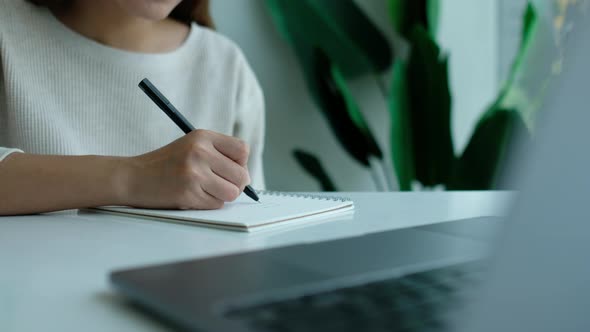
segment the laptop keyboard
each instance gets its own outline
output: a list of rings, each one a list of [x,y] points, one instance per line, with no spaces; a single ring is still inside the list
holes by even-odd
[[[227,318],[243,321],[256,331],[393,331],[439,331],[445,329],[445,320],[460,308],[461,301],[479,280],[483,269],[483,263],[466,263],[413,274],[377,282],[307,295],[301,297],[232,310],[227,313]]]

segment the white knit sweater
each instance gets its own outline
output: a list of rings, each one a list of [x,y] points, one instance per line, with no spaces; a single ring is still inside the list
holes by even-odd
[[[234,43],[217,33],[193,24],[188,38],[177,50],[162,54],[142,54],[115,49],[95,42],[67,28],[46,9],[32,5],[22,0],[0,0],[0,162],[7,154],[19,149],[28,153],[64,155],[98,155],[131,156],[148,152],[167,144],[184,135],[180,130],[136,85],[145,77],[149,78],[162,92],[196,127],[239,137],[251,145],[249,168],[255,188],[264,188],[262,160],[264,133],[264,99],[259,84],[242,54]]]

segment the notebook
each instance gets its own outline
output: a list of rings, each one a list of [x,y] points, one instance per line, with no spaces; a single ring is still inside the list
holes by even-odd
[[[309,222],[347,213],[354,210],[354,204],[351,200],[342,197],[287,193],[279,192],[262,191],[258,192],[260,203],[254,201],[242,194],[236,201],[228,203],[221,209],[217,210],[165,210],[139,209],[126,207],[110,206],[89,209],[94,211],[128,216],[148,218],[162,221],[177,222],[249,232],[280,226],[284,226]]]

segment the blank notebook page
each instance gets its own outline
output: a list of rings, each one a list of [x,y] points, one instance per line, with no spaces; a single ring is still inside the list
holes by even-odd
[[[292,222],[317,216],[319,218],[341,212],[353,210],[354,206],[353,202],[344,198],[269,192],[259,192],[260,203],[254,201],[243,194],[234,202],[226,203],[222,209],[216,210],[163,210],[139,209],[123,207],[100,207],[92,210],[121,214],[150,217],[173,221],[193,222],[199,224],[205,224],[209,226],[217,226],[239,230],[248,231],[254,228],[281,223]]]

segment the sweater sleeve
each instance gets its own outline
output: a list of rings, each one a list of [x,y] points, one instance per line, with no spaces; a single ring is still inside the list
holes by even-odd
[[[0,162],[1,162],[9,155],[13,153],[18,152],[22,153],[23,151],[18,149],[14,149],[4,148],[0,147]]]
[[[242,55],[238,84],[237,101],[236,99],[237,114],[236,121],[234,125],[234,136],[238,137],[250,145],[250,156],[248,166],[251,177],[253,187],[257,189],[265,189],[265,182],[263,168],[263,158],[265,127],[265,104],[263,92],[252,70]]]
[[[5,107],[4,74],[2,57],[3,49],[2,51],[3,43],[3,33],[4,33],[2,25],[0,23],[0,122],[3,116],[5,111]],[[2,162],[6,157],[12,153],[17,152],[22,152],[22,150],[5,148],[0,146],[0,162]],[[5,129],[3,127],[2,123],[0,123],[0,138],[2,138],[2,133]],[[3,0],[0,0],[0,4],[4,5]],[[0,144],[4,143],[0,139],[0,141]]]

